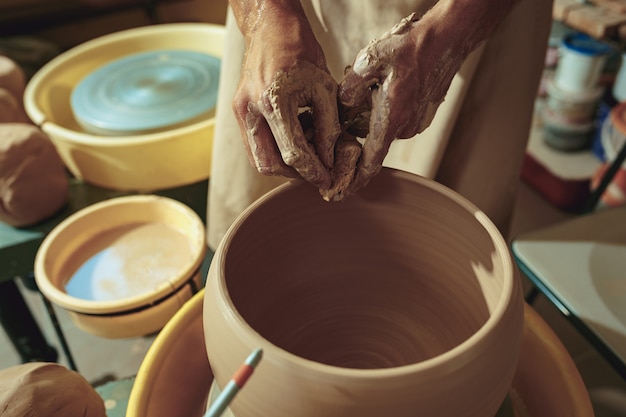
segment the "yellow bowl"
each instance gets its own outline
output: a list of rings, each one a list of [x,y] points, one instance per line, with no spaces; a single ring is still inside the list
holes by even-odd
[[[157,336],[147,353],[138,372],[131,391],[126,412],[126,417],[171,417],[175,416],[200,417],[204,415],[209,392],[213,377],[205,350],[202,320],[202,308],[204,293],[203,288],[178,311]]]
[[[218,57],[222,56],[225,28],[220,25],[197,23],[175,23],[136,28],[118,32],[91,40],[71,49],[52,60],[36,73],[29,82],[24,93],[24,105],[29,118],[50,137],[67,167],[75,176],[88,182],[102,187],[126,191],[147,191],[163,189],[194,183],[209,177],[214,126],[215,121],[213,117],[164,131],[128,136],[107,137],[86,133],[75,118],[71,106],[70,98],[73,89],[81,79],[103,65],[127,55],[161,49],[182,49],[206,53]]]
[[[150,348],[141,365],[132,388],[125,417],[202,417],[206,411],[209,392],[214,392],[213,374],[205,353],[202,316],[204,288],[184,305],[161,331]],[[592,405],[587,391],[573,360],[556,335],[530,306],[524,305],[525,327],[520,358],[509,396],[495,417],[552,417],[556,416],[583,417],[593,416]]]
[[[92,205],[73,214],[54,228],[41,244],[35,259],[35,279],[43,295],[55,304],[66,310],[77,326],[83,330],[102,337],[119,338],[147,335],[158,331],[201,286],[200,268],[206,253],[204,224],[198,215],[187,206],[173,199],[151,195],[141,195],[115,198]],[[83,283],[78,287],[69,287],[76,283]]]

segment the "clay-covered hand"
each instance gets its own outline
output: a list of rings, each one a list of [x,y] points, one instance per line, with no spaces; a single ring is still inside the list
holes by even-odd
[[[351,186],[351,192],[361,188],[378,172],[393,140],[412,137],[427,128],[433,120],[436,110],[443,101],[453,79],[467,56],[490,35],[502,19],[506,16],[517,0],[439,0],[436,5],[420,18],[414,14],[404,19],[379,39],[373,41],[358,54],[351,68],[347,69],[339,88],[339,97],[343,114],[350,114],[356,108],[371,107],[368,130],[354,180]]]
[[[412,137],[429,126],[439,105],[444,99],[451,82],[460,65],[461,61],[445,55],[451,52],[437,42],[433,42],[420,31],[420,22],[414,14],[403,20],[380,38],[373,41],[357,55],[352,67],[348,69],[340,85],[339,96],[342,105],[348,109],[364,105],[371,106],[371,114],[369,120],[369,132],[363,146],[361,158],[351,188],[354,191],[364,186],[379,170],[393,140]]]
[[[334,163],[334,147],[340,132],[337,107],[337,84],[327,69],[325,57],[298,2],[290,2],[282,6],[268,0],[262,9],[255,10],[249,1],[231,2],[239,26],[246,39],[247,48],[241,80],[233,104],[233,109],[238,120],[250,162],[262,174],[304,178],[321,190],[328,189],[332,182],[330,171]],[[312,131],[305,133],[297,116],[306,110],[312,117]]]

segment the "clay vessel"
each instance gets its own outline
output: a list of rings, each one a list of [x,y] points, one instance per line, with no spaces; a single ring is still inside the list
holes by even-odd
[[[430,180],[385,168],[364,190],[340,203],[325,203],[314,188],[302,182],[291,182],[271,191],[249,207],[233,224],[217,250],[208,273],[203,310],[206,350],[217,383],[222,389],[249,353],[260,346],[264,350],[263,361],[229,408],[236,417],[335,417],[494,416],[509,390],[516,369],[523,327],[523,303],[519,279],[506,243],[492,222],[477,208],[452,191]]]

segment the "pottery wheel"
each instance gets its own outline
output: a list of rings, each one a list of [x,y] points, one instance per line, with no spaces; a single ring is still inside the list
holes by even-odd
[[[87,130],[92,132],[113,135],[121,135],[141,133],[158,130],[188,122],[211,112],[216,105],[219,76],[220,59],[208,54],[183,50],[157,50],[131,55],[111,62],[95,70],[82,79],[73,90],[71,97],[71,105],[78,122]]]

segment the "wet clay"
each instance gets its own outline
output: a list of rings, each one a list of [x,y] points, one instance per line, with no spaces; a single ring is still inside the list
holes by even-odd
[[[29,363],[0,370],[0,414],[4,417],[24,417],[28,416],[39,417],[106,417],[104,402],[100,396],[80,374],[69,370],[60,365],[51,363]]]
[[[330,189],[321,189],[319,190],[324,200],[329,201],[340,201],[347,196],[353,178],[356,172],[357,166],[357,162],[361,156],[362,148],[360,143],[353,137],[346,135],[338,139],[335,148],[335,164],[331,170],[332,183]]]
[[[24,73],[20,66],[13,60],[5,56],[0,56],[0,88],[3,88],[9,91],[12,96],[20,100],[24,93],[26,82]]]
[[[68,198],[68,181],[65,168],[54,146],[45,133],[35,126],[22,123],[0,123],[0,221],[19,227],[32,225],[57,213],[65,204]]]
[[[26,84],[26,77],[21,67],[11,59],[5,56],[0,56],[0,123],[28,123],[29,119],[25,112],[23,104],[23,97]]]
[[[165,285],[179,275],[182,267],[193,260],[193,253],[190,242],[184,234],[168,225],[156,223],[126,225],[109,230],[93,238],[82,247],[82,251],[70,259],[63,274],[68,277],[65,289],[68,294],[78,298],[97,301],[107,301],[118,300],[145,294]]]
[[[10,91],[4,88],[0,88],[0,123],[25,122],[22,111],[21,106],[17,98],[12,95]]]
[[[347,196],[353,178],[356,172],[357,163],[362,151],[362,147],[355,136],[347,129],[342,132],[335,145],[334,152],[334,165],[330,168],[331,179],[332,179],[330,188],[319,188],[319,191],[325,201],[340,201]],[[307,141],[311,142],[314,141],[315,131],[314,126],[313,115],[311,111],[300,113],[298,117]],[[352,124],[346,124],[352,126]]]
[[[51,216],[64,206],[68,197],[68,182],[64,165],[49,138],[37,127],[30,124],[23,107],[23,97],[25,85],[25,77],[21,68],[9,58],[0,56],[0,221],[16,227],[30,226]]]

